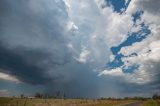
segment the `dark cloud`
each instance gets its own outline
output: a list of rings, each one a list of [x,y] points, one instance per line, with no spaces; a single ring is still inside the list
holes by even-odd
[[[55,92],[59,90],[66,92],[68,96],[72,97],[81,96],[89,97],[99,95],[95,93],[98,89],[97,82],[97,74],[93,73],[91,68],[89,68],[89,64],[80,64],[72,57],[70,52],[67,46],[69,39],[70,34],[66,30],[66,25],[68,21],[67,13],[63,2],[60,0],[58,2],[50,0],[46,1],[41,0],[33,1],[28,1],[24,0],[20,1],[2,0],[0,3],[2,10],[0,14],[0,34],[1,32],[0,39],[0,68],[4,73],[8,73],[13,76],[15,76],[21,81],[25,83],[32,84],[39,84],[44,86],[47,92]]]
[[[62,0],[13,0],[0,0],[0,72],[11,74],[9,75],[14,76],[24,83],[16,86],[21,86],[23,90],[26,87],[25,84],[29,84],[31,86],[41,85],[45,88],[45,92],[55,92],[59,90],[66,92],[67,96],[74,97],[90,97],[113,96],[124,96],[128,94],[132,91],[133,93],[138,91],[139,88],[145,89],[139,85],[133,84],[128,87],[128,83],[123,79],[107,77],[103,78],[97,76],[97,72],[93,72],[93,69],[98,69],[104,65],[108,58],[109,53],[108,52],[105,41],[103,37],[97,41],[97,46],[89,40],[89,36],[82,36],[91,34],[94,29],[94,23],[90,22],[87,11],[87,20],[89,20],[89,25],[85,22],[79,22],[82,26],[81,33],[77,31],[78,36],[69,36],[72,35],[67,29],[67,24],[70,19],[69,19],[66,7]],[[84,63],[86,64],[78,63],[73,57],[78,57],[82,50],[83,46],[86,46],[86,50],[90,50],[90,56],[94,57],[92,61]],[[67,46],[71,42],[75,50],[71,51]],[[159,78],[158,75],[154,84],[152,85],[159,83]],[[160,85],[156,85],[153,89],[158,89]],[[94,7],[88,9],[90,11],[94,10]],[[94,16],[95,12],[94,11],[91,16]],[[158,66],[154,71],[159,69]],[[101,30],[97,32],[103,33]],[[5,86],[4,82],[2,86]],[[147,87],[150,85],[146,85],[146,89]],[[6,84],[7,88],[9,85]],[[94,3],[91,4],[95,5]]]
[[[24,59],[25,58],[15,53],[15,49],[14,51],[6,49],[7,48],[1,47],[0,48],[0,68],[3,69],[4,73],[8,73],[14,76],[18,77],[18,78],[20,81],[34,84],[43,84],[51,80],[52,79],[45,77],[47,76],[43,76],[43,68],[41,68],[37,66],[35,65],[37,64],[33,64],[27,63],[28,62]],[[42,57],[47,55],[48,54],[44,54],[40,52],[37,52],[36,55],[36,57],[33,55],[31,55],[30,56],[30,60],[32,57],[34,60],[38,55],[40,60],[41,57],[42,59]],[[30,53],[33,54],[31,53],[35,51],[33,51]]]
[[[58,4],[54,1],[45,2],[42,0],[37,2],[33,1],[28,1],[24,0],[20,1],[0,0],[0,7],[1,8],[0,15],[0,34],[1,32],[0,39],[0,57],[1,59],[0,64],[0,68],[6,70],[10,74],[15,76],[19,79],[24,82],[35,84],[43,84],[48,82],[52,82],[54,80],[54,76],[47,76],[48,70],[57,71],[53,69],[60,65],[66,64],[69,60],[69,52],[66,45],[68,41],[64,34],[65,30],[63,26],[65,25],[64,20],[68,20],[66,19],[67,13],[64,11],[59,13],[58,9],[65,9],[64,5],[60,0]]]

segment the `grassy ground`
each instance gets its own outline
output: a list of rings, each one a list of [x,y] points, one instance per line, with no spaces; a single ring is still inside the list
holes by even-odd
[[[0,98],[0,106],[121,106],[119,105],[124,104],[134,102],[133,100],[90,100],[74,99],[65,99],[67,100],[60,99],[26,99],[10,98]]]
[[[83,99],[85,100],[79,99],[65,99],[67,100],[61,99],[27,99],[11,98],[0,98],[0,106],[119,106],[125,104],[131,103],[133,102],[137,102],[134,100],[99,100]],[[140,106],[160,106],[160,100],[146,100],[148,101],[143,101],[143,104]]]
[[[160,100],[147,100],[149,101],[145,101],[141,106],[160,106]]]

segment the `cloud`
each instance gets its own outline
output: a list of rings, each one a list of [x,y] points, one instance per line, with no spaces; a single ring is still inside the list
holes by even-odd
[[[124,54],[126,56],[130,55],[132,53],[136,53],[137,55],[138,56],[128,57],[124,58],[123,60],[126,66],[134,64],[139,64],[140,66],[137,72],[137,76],[141,76],[142,79],[147,81],[146,82],[146,83],[153,82],[157,82],[158,85],[160,79],[156,77],[158,76],[160,72],[159,72],[157,64],[159,64],[160,60],[160,58],[158,54],[159,50],[159,39],[160,41],[159,34],[159,26],[160,24],[158,20],[159,20],[160,14],[158,13],[159,9],[158,6],[160,3],[155,1],[147,0],[149,1],[132,1],[132,4],[131,2],[130,6],[127,11],[134,12],[138,9],[144,11],[143,15],[141,17],[141,22],[143,22],[147,25],[148,25],[151,32],[149,36],[141,42],[138,42],[130,46],[124,47],[121,49],[120,53]]]
[[[123,76],[124,74],[120,68],[116,68],[118,69],[105,70],[100,73],[99,76],[103,75],[116,76]]]
[[[11,81],[18,83],[20,83],[20,81],[15,77],[8,74],[2,73],[0,71],[0,80],[4,80]]]
[[[38,61],[40,59],[40,60],[42,59],[43,61],[43,56],[46,56],[36,51],[31,51],[33,52],[27,51],[24,50],[26,49],[20,49],[22,48],[11,50],[9,50],[3,47],[0,47],[1,50],[0,55],[1,60],[0,65],[1,69],[0,71],[5,74],[9,73],[11,77],[12,75],[17,77],[16,78],[23,82],[32,83],[39,84],[37,83],[42,83],[46,82],[48,78],[46,77],[42,74],[43,72],[41,67],[38,67],[38,62],[37,64],[33,64],[33,63]],[[21,53],[19,54],[17,53]],[[41,58],[39,58],[40,56]],[[22,53],[22,56],[21,54]],[[31,59],[33,60],[30,60]]]
[[[110,69],[105,69],[98,75],[105,75],[110,76],[123,77],[123,78],[126,82],[133,83],[137,84],[150,86],[151,83],[154,83],[155,86],[158,85],[160,80],[159,77],[157,77],[160,73],[158,68],[160,67],[156,64],[159,64],[160,60],[160,58],[158,54],[159,52],[159,38],[159,24],[160,26],[158,19],[160,17],[158,11],[159,11],[158,6],[160,4],[159,2],[155,2],[150,0],[146,1],[141,1],[132,0],[129,6],[126,11],[126,14],[131,15],[135,13],[137,11],[143,11],[143,13],[141,17],[133,26],[130,31],[132,32],[136,32],[142,28],[141,26],[141,22],[142,23],[146,24],[151,32],[146,38],[139,42],[134,42],[133,44],[125,46],[122,47],[118,53],[123,55],[121,58],[123,65],[116,68]],[[124,72],[124,68],[128,68],[134,65],[136,65],[140,66],[131,73],[126,73]],[[113,57],[116,58],[116,57],[117,56]],[[149,5],[151,4],[152,6]],[[151,7],[154,6],[153,8]],[[155,11],[156,10],[157,8],[157,11]]]
[[[1,1],[1,7],[3,10],[1,14],[0,22],[2,23],[0,27],[1,29],[0,43],[1,43],[0,50],[1,58],[0,67],[8,72],[12,75],[17,76],[17,78],[23,82],[38,84],[42,84],[52,82],[57,75],[53,73],[53,76],[48,77],[48,74],[51,70],[56,73],[56,66],[62,66],[68,62],[70,57],[69,51],[67,47],[68,39],[66,35],[65,36],[67,24],[67,12],[64,10],[66,9],[64,4],[61,0],[57,1],[51,1],[49,0],[44,2],[43,0],[41,1],[22,1],[17,3],[10,1]],[[64,11],[60,11],[61,8]]]
[[[122,69],[123,66],[121,67],[116,68],[112,69],[104,69],[106,61],[112,61],[107,59],[109,59],[109,57],[113,57],[112,60],[116,57],[109,51],[108,50],[112,47],[120,44],[124,41],[130,36],[128,33],[133,32],[133,33],[143,29],[141,25],[144,21],[144,20],[143,16],[147,13],[145,11],[141,18],[142,19],[138,19],[135,24],[133,20],[133,15],[136,10],[129,12],[133,3],[132,1],[128,8],[125,12],[121,14],[117,13],[114,12],[112,7],[108,7],[106,6],[102,10],[101,5],[105,5],[105,1],[95,1],[95,4],[89,0],[85,1],[81,1],[78,3],[75,1],[69,0],[65,1],[70,5],[70,7],[68,11],[69,12],[69,16],[78,28],[78,37],[82,39],[80,43],[79,44],[83,43],[90,52],[89,59],[88,57],[88,62],[90,62],[94,65],[94,60],[96,60],[95,64],[96,68],[94,69],[101,72],[99,74],[99,76],[104,75],[108,76],[106,78],[107,80],[110,75],[114,78],[115,82],[120,78],[122,79],[117,83],[127,83],[136,84],[133,86],[138,87],[142,85],[149,84],[146,86],[150,86],[148,85],[156,79],[150,77],[151,74],[154,75],[155,70],[151,73],[147,71],[143,70],[141,71],[142,67],[137,68],[133,73],[124,73]],[[131,50],[137,53],[135,49],[122,47],[121,51],[122,50],[124,50],[127,52]],[[129,64],[128,61],[124,62],[123,60],[124,64],[124,68],[128,68],[128,66],[133,65],[135,64]],[[143,30],[138,37],[143,36]],[[137,44],[135,43],[134,42],[130,47]],[[131,54],[127,54],[128,57],[129,58],[133,58],[129,56]],[[145,22],[146,26],[150,24]],[[144,48],[142,45],[139,49]],[[146,38],[146,39],[150,39],[152,41],[153,40],[147,37]],[[143,43],[146,40],[142,40],[142,42]],[[123,57],[122,60],[126,58],[127,57]],[[88,16],[92,17],[93,18],[88,18]],[[92,11],[92,10],[94,10],[94,15]],[[121,53],[125,55],[125,54],[121,52],[118,53]],[[149,25],[149,30],[151,29]],[[101,64],[102,65],[97,65],[97,64]],[[76,8],[76,12],[74,11]],[[141,43],[141,42],[137,42],[137,43]],[[157,25],[156,27],[153,28],[157,28]],[[106,50],[107,52],[103,51]]]
[[[137,76],[134,77],[136,78],[140,77],[145,83],[152,82],[156,80],[159,80],[159,78],[157,78],[157,74],[158,76],[160,72],[159,72],[157,64],[159,64],[160,60],[159,53],[158,55],[159,51],[159,43],[160,45],[159,41],[153,41],[149,43],[149,46],[147,42],[137,43],[134,45],[133,46],[124,48],[121,50],[124,55],[127,55],[134,52],[131,51],[133,51],[137,53],[137,56],[129,57],[124,58],[122,59],[125,64],[126,68],[127,67],[134,64],[139,64],[140,66],[138,70],[136,72]],[[134,82],[137,83],[137,82],[138,81]]]
[[[46,89],[45,92],[55,92],[59,90],[66,92],[71,91],[67,95],[71,97],[75,95],[82,96],[92,96],[99,95],[95,93],[98,89],[96,86],[98,81],[94,80],[97,77],[93,70],[97,65],[99,68],[101,63],[97,63],[95,60],[98,59],[97,61],[105,63],[106,62],[100,60],[104,57],[100,55],[101,51],[105,51],[101,47],[96,54],[89,56],[88,55],[92,54],[91,52],[96,50],[91,44],[87,43],[88,38],[84,38],[83,33],[79,33],[80,30],[78,25],[74,22],[67,12],[67,8],[64,2],[60,0],[56,1],[49,0],[45,1],[41,0],[33,1],[26,1],[24,0],[20,2],[16,1],[13,2],[9,0],[2,0],[0,4],[3,11],[0,12],[0,23],[2,23],[0,26],[1,33],[0,38],[0,64],[1,72],[9,76],[13,76],[24,84],[30,84],[34,89],[33,85],[42,85]],[[79,57],[80,61],[86,62],[86,64],[78,63],[73,57]],[[94,55],[97,55],[94,59],[95,62],[94,63],[96,66],[88,62],[90,62]],[[13,85],[6,85],[11,83],[11,81],[3,85],[3,88]],[[99,41],[98,40],[96,48],[100,47],[100,45],[97,45]],[[81,44],[86,46],[81,48]],[[21,84],[19,85],[14,85],[19,87]],[[75,34],[77,36],[71,36]],[[83,44],[82,41],[86,41]],[[93,47],[90,50],[89,47]],[[103,52],[107,54],[107,51]],[[94,90],[89,90],[92,88]],[[85,35],[87,36],[87,32]]]
[[[74,58],[79,62],[84,63],[86,63],[88,57],[90,53],[90,51],[89,51],[84,47],[82,47],[82,50],[80,54],[79,58],[75,58],[77,57]]]
[[[132,12],[138,10],[143,10],[148,12],[152,14],[157,14],[158,12],[158,15],[160,10],[159,7],[160,2],[155,0],[149,0],[145,1],[141,0],[137,1],[135,0],[131,0],[130,6],[129,6],[127,11]]]
[[[121,67],[119,68],[117,68],[109,70],[104,70],[98,74],[100,75],[98,76],[103,76],[114,77],[118,77],[114,79],[118,81],[119,78],[122,80],[120,81],[119,82],[123,81],[122,82],[135,84],[142,85],[146,84],[147,83],[151,82],[151,80],[153,81],[150,77],[151,73],[149,73],[145,71],[142,69],[141,70],[141,71],[138,70],[132,73],[124,73]],[[153,78],[154,80],[156,79],[154,78]]]
[[[123,95],[123,90],[126,88],[117,89],[119,85],[123,85],[132,83],[134,87],[138,89],[142,85],[148,84],[155,80],[158,82],[157,71],[150,72],[149,70],[154,70],[158,69],[159,58],[157,53],[159,52],[159,24],[157,20],[159,17],[158,12],[152,13],[153,10],[146,4],[143,5],[141,9],[145,10],[140,19],[134,23],[132,14],[135,12],[137,7],[140,7],[142,2],[131,1],[129,7],[121,14],[114,11],[113,7],[106,5],[106,0],[77,0],[79,1],[71,0],[40,0],[28,1],[24,0],[20,1],[1,0],[0,3],[0,47],[0,72],[5,76],[11,76],[24,83],[36,85],[36,84],[45,86],[47,92],[61,90],[69,93],[68,95],[90,96],[94,97],[96,96],[109,95],[113,96],[118,95]],[[121,48],[118,52],[125,56],[120,58],[124,63],[125,68],[138,62],[140,65],[134,73],[123,73],[122,66],[112,69],[106,69],[106,63],[113,60],[117,57],[112,53],[111,48],[120,44],[127,39],[130,35],[127,34],[130,32],[136,32],[140,30],[142,22],[151,29],[151,34],[141,42],[139,42]],[[133,52],[137,52],[138,56],[130,56]],[[101,75],[113,76],[109,77],[102,78]],[[107,88],[110,93],[105,93]],[[153,19],[148,19],[154,15]],[[120,77],[121,81],[117,81]],[[130,90],[135,89],[131,87]],[[144,3],[150,3],[145,1]],[[97,77],[98,73],[100,77]],[[152,79],[150,75],[153,75]],[[147,88],[150,85],[146,85]],[[148,66],[155,66],[151,67]]]
[[[73,32],[77,30],[78,30],[78,28],[74,23],[73,21],[68,21],[67,26],[68,30],[72,31]]]

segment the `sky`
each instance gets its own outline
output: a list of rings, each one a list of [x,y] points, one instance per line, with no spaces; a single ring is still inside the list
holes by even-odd
[[[159,56],[160,48],[160,1],[156,0],[20,0],[0,0],[0,96],[18,96],[22,94],[29,96],[33,95],[38,92],[53,94],[58,91],[65,93],[67,97],[85,97],[89,98],[108,97],[115,97],[138,96],[149,97],[156,93],[160,93],[160,54]]]

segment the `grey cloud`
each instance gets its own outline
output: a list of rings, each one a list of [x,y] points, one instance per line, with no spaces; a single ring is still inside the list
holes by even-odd
[[[0,45],[1,61],[0,68],[4,68],[6,70],[10,71],[9,73],[17,77],[24,82],[41,84],[54,80],[54,75],[49,78],[47,77],[48,70],[52,70],[56,73],[55,67],[62,65],[62,66],[68,62],[70,57],[70,53],[67,49],[67,41],[68,43],[67,35],[64,34],[65,30],[65,25],[67,21],[67,15],[64,4],[62,1],[57,2],[49,0],[47,1],[40,0],[36,1],[28,1],[24,0],[20,1],[5,0],[1,0],[0,3],[1,10],[0,14],[0,30],[1,36],[0,34],[0,39],[1,47]],[[59,9],[64,9],[60,13]]]
[[[3,69],[3,73],[8,73],[16,77],[20,80],[25,83],[32,84],[39,84],[45,86],[46,92],[55,91],[60,90],[66,92],[67,96],[74,97],[75,95],[83,97],[83,96],[90,97],[113,96],[120,96],[125,95],[126,89],[128,90],[128,95],[130,91],[138,91],[134,89],[137,87],[137,89],[142,87],[136,85],[132,85],[127,89],[128,83],[118,78],[103,78],[97,77],[97,73],[92,70],[96,68],[99,69],[105,65],[104,63],[107,62],[108,56],[110,54],[107,46],[103,37],[97,38],[96,44],[92,43],[89,39],[89,34],[92,34],[95,28],[94,24],[88,17],[88,12],[85,13],[87,21],[83,22],[83,23],[76,18],[80,27],[79,26],[81,32],[77,32],[78,36],[69,36],[73,34],[66,31],[66,25],[69,19],[66,7],[62,0],[13,0],[0,0],[0,69]],[[78,56],[81,51],[81,46],[84,44],[87,48],[87,50],[91,51],[91,57],[93,57],[94,61],[90,61],[85,64],[78,63],[73,57]],[[68,43],[73,44],[76,53],[75,54],[67,48]],[[92,11],[96,8],[94,6],[87,11],[91,11],[91,16],[91,17],[95,15],[95,11]],[[96,9],[96,15],[100,12]],[[77,12],[76,17],[80,17]],[[104,32],[98,30],[100,34]],[[103,56],[100,52],[104,52]],[[159,81],[157,76],[157,83]],[[96,17],[93,21],[97,19]],[[5,84],[2,85],[5,86]]]
[[[29,83],[36,84],[43,83],[41,84],[48,82],[46,81],[51,81],[49,80],[51,79],[44,76],[43,75],[43,69],[39,67],[34,64],[28,64],[23,57],[15,53],[14,52],[14,51],[6,49],[7,48],[1,47],[0,48],[0,61],[1,59],[0,63],[0,67],[4,73],[8,73],[14,76],[18,76],[16,77],[21,80],[23,83],[23,81]],[[44,55],[40,53],[37,55],[42,55],[42,56]],[[30,55],[30,58],[35,58]]]
[[[63,2],[60,0],[58,2],[51,0],[43,1],[45,0],[28,1],[24,0],[20,1],[5,0],[1,0],[0,3],[2,9],[0,17],[0,34],[1,32],[0,39],[0,68],[3,69],[3,73],[8,73],[17,77],[21,81],[25,83],[32,84],[39,84],[45,86],[46,92],[53,92],[59,90],[67,92],[67,95],[73,97],[76,95],[79,96],[84,96],[88,97],[97,95],[99,94],[94,93],[98,91],[97,81],[97,75],[92,72],[92,68],[90,68],[89,64],[82,64],[78,63],[75,59],[73,59],[71,51],[68,49],[67,45],[70,41],[70,33],[66,31],[66,25],[68,21],[67,13]],[[77,37],[74,47],[75,45],[80,51],[81,47],[76,43],[76,41],[79,42]]]
[[[160,12],[160,7],[159,9],[160,1],[154,0],[140,0],[136,2],[136,6],[137,4],[139,8],[140,7],[144,10],[149,12],[153,14],[159,14]]]

